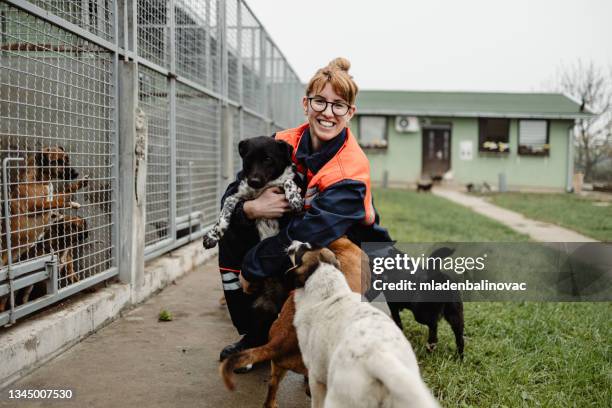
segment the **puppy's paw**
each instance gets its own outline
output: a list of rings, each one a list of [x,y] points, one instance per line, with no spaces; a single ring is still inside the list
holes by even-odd
[[[81,208],[81,204],[80,204],[76,202],[72,202],[71,200],[70,204],[70,208],[75,209],[79,209]]]
[[[203,247],[207,249],[210,249],[215,247],[218,241],[218,240],[208,234],[203,236]]]

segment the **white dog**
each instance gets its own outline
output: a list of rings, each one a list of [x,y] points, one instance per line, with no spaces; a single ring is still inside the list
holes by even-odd
[[[295,295],[296,312],[294,322],[304,363],[308,370],[313,407],[333,408],[338,407],[383,407],[387,408],[430,407],[440,407],[421,378],[415,355],[410,344],[394,322],[385,314],[368,303],[362,302],[359,295],[351,291],[338,267],[338,262],[332,252],[326,248],[312,250],[309,244],[294,242],[288,250],[295,266],[287,272],[296,279],[297,288]]]

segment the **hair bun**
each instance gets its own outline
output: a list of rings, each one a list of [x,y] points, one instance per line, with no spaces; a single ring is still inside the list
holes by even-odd
[[[338,57],[331,61],[328,65],[330,68],[334,69],[338,69],[344,71],[348,73],[349,70],[351,65],[348,59],[342,57]]]

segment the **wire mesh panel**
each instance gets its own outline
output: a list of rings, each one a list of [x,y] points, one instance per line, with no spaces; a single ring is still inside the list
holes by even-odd
[[[186,77],[212,90],[219,91],[219,76],[220,64],[218,52],[217,13],[217,0],[176,0],[175,9],[176,45],[175,49],[177,73]]]
[[[5,219],[0,219],[2,223],[0,277],[9,260],[25,274],[33,271],[20,267],[53,253],[58,257],[58,277],[57,286],[61,289],[107,270],[113,266],[112,213],[113,154],[116,137],[114,129],[115,83],[112,53],[60,28],[5,4],[0,4],[1,27],[0,70],[0,158],[12,157],[21,159],[9,163],[6,183],[8,195],[3,197],[3,210],[8,207],[10,234],[6,230]],[[17,298],[18,304],[46,294],[48,288],[43,281],[22,290]],[[0,310],[6,299],[0,298]]]
[[[168,67],[169,63],[168,52],[168,35],[169,33],[168,20],[170,14],[171,0],[137,0],[137,16],[138,28],[137,32],[138,46],[138,54],[142,57],[163,67]]]
[[[242,78],[242,88],[244,105],[249,108],[261,113],[265,110],[261,99],[262,95],[261,43],[261,27],[251,12],[244,3],[240,3],[241,11],[241,22],[240,26],[242,35],[241,40]]]
[[[170,168],[171,164],[170,155],[169,120],[169,107],[168,86],[166,77],[142,66],[139,69],[139,105],[145,113],[147,122],[148,136],[146,193],[146,218],[145,247],[169,238],[170,218]]]
[[[31,3],[40,7],[98,36],[107,40],[112,40],[114,37],[113,23],[114,19],[114,0],[32,0]]]
[[[243,125],[244,139],[253,137],[258,136],[269,136],[268,127],[266,121],[256,116],[244,112],[243,117]]]
[[[177,158],[176,162],[177,220],[177,231],[179,235],[191,226],[197,227],[212,224],[216,219],[218,210],[217,195],[217,183],[220,168],[219,157],[219,147],[220,117],[218,101],[187,86],[179,84],[177,88],[177,110],[176,114],[177,126]]]

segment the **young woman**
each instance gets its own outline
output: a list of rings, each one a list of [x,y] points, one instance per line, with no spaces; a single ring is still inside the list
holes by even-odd
[[[350,62],[343,58],[336,58],[325,67],[320,69],[309,82],[302,103],[307,122],[298,127],[275,133],[275,138],[289,143],[293,148],[293,159],[303,180],[302,190],[305,195],[305,215],[288,220],[278,235],[249,246],[246,231],[254,218],[281,218],[290,210],[283,193],[276,189],[266,190],[259,198],[238,205],[232,217],[232,227],[242,231],[226,237],[220,243],[220,266],[228,306],[234,324],[244,336],[239,342],[227,346],[221,353],[221,359],[235,352],[265,343],[270,322],[262,322],[251,316],[250,299],[244,295],[236,283],[238,272],[243,285],[251,281],[284,273],[291,265],[285,251],[288,245],[294,240],[325,246],[344,235],[357,244],[367,241],[386,242],[391,240],[386,230],[378,225],[378,218],[372,200],[369,162],[347,125],[356,112],[355,101],[359,88],[349,74]],[[227,195],[234,193],[235,183],[228,187]]]

